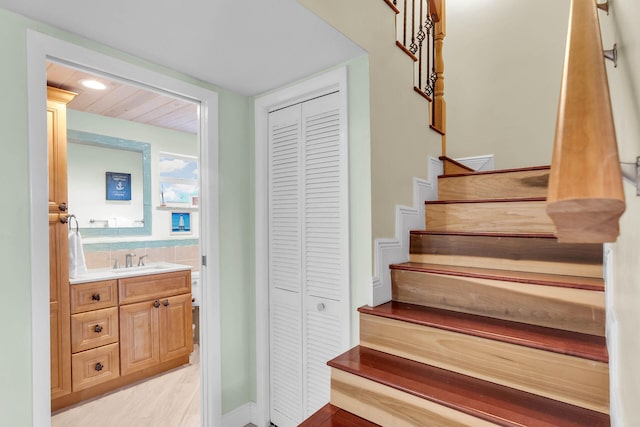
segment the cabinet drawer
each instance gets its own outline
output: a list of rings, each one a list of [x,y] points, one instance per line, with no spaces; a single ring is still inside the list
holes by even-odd
[[[70,286],[71,302],[71,312],[72,314],[110,307],[115,307],[117,304],[117,280],[102,281],[76,284]]]
[[[158,274],[140,276],[125,278],[119,280],[119,295],[120,305],[138,302],[191,292],[191,270],[182,271]]]
[[[72,355],[72,377],[73,391],[79,391],[119,377],[119,345],[116,343],[77,353]]]
[[[119,332],[118,321],[118,311],[117,307],[110,308],[71,315],[71,347],[73,354],[82,351],[113,343],[118,341]]]

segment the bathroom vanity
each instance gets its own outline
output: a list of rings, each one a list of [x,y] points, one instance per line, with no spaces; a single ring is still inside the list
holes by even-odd
[[[71,348],[71,393],[52,399],[52,410],[56,410],[188,363],[190,354],[193,350],[191,279],[191,271],[189,266],[167,263],[159,263],[146,266],[116,269],[93,270],[86,274],[70,280]]]

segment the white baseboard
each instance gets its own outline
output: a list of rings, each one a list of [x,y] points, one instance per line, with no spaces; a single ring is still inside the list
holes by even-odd
[[[256,404],[253,402],[248,402],[231,411],[224,414],[223,417],[222,427],[243,427],[251,423],[257,424],[255,421],[256,408]]]
[[[478,156],[459,158],[453,159],[456,161],[477,171],[483,171],[494,170],[494,154]]]
[[[413,207],[396,206],[396,213],[395,238],[383,239],[376,239],[374,243],[374,269],[375,275],[372,279],[369,305],[376,306],[391,301],[391,282],[389,265],[408,261],[410,237],[409,230],[425,229],[424,201],[437,199],[437,177],[443,173],[442,161],[429,156],[428,167],[428,182],[414,177],[414,194]]]

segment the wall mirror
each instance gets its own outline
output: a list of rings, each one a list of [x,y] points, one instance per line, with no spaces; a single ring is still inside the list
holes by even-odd
[[[151,201],[150,144],[141,142],[84,132],[69,130],[67,134],[68,203],[69,213],[75,215],[82,234],[88,237],[150,235],[152,228]]]

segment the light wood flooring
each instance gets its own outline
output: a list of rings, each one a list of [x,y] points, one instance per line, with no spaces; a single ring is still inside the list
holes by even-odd
[[[123,389],[55,413],[52,417],[52,427],[180,427],[200,427],[200,374],[199,349],[196,345],[189,364]]]

